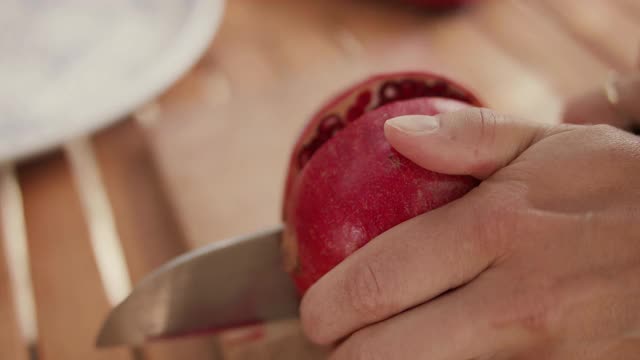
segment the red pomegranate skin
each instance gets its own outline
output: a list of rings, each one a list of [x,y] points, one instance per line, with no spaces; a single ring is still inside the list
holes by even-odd
[[[370,111],[382,105],[380,95],[384,86],[391,83],[402,84],[408,81],[422,84],[430,89],[422,89],[422,92],[417,91],[412,94],[400,94],[397,99],[386,99],[390,102],[418,97],[432,97],[436,96],[457,99],[476,106],[481,106],[482,102],[471,92],[462,85],[440,75],[426,72],[407,71],[394,73],[378,74],[368,78],[347,88],[335,96],[317,111],[306,124],[299,135],[291,153],[284,190],[284,211],[289,201],[290,193],[294,183],[303,166],[300,162],[301,155],[305,153],[305,148],[313,144],[318,136],[322,121],[329,115],[338,115],[343,119],[343,127],[350,125],[345,120],[349,108],[353,107],[355,102],[364,95],[371,94],[368,105],[364,111]],[[287,221],[286,210],[283,214],[283,221]]]
[[[390,103],[365,114],[331,138],[319,148],[297,176],[290,193],[290,199],[285,205],[286,226],[283,245],[287,256],[291,262],[291,274],[300,293],[304,294],[308,288],[326,273],[355,251],[380,234],[398,224],[459,198],[478,184],[477,180],[471,177],[439,174],[422,168],[395,151],[385,139],[383,127],[386,120],[396,116],[414,114],[430,115],[456,110],[469,105],[463,102],[441,98],[418,98]]]

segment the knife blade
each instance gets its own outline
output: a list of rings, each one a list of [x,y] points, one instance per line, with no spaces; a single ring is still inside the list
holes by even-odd
[[[157,269],[146,277],[134,288],[129,296],[109,313],[97,338],[97,347],[121,345],[139,345],[149,340],[201,332],[221,330],[273,320],[297,317],[299,299],[293,283],[283,267],[280,246],[282,225],[273,229],[213,243],[178,257]]]

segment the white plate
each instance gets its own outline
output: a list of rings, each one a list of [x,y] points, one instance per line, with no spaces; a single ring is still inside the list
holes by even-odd
[[[14,160],[38,153],[56,146],[71,138],[96,130],[122,117],[167,88],[192,66],[207,48],[220,23],[224,8],[224,0],[3,0],[0,4],[0,161]]]

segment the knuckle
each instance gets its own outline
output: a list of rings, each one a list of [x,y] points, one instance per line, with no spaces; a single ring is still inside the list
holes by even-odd
[[[554,310],[558,305],[547,284],[539,283],[526,289],[518,288],[513,303],[511,312],[505,312],[511,316],[504,321],[512,328],[523,330],[531,340],[548,336],[552,327],[553,319],[557,316],[557,312]]]
[[[327,344],[331,341],[325,333],[324,327],[322,323],[318,319],[320,318],[314,309],[307,306],[304,297],[300,307],[300,324],[303,332],[310,341],[315,344],[319,345],[323,345]]]
[[[465,134],[465,143],[468,149],[473,171],[477,173],[484,173],[495,167],[493,151],[500,140],[498,138],[499,124],[504,122],[502,115],[485,108],[471,108],[466,115],[465,124],[459,124],[460,132]]]
[[[367,320],[374,320],[383,317],[387,314],[391,307],[382,286],[380,271],[374,262],[369,262],[353,267],[346,279],[346,289],[345,290],[349,305],[354,312],[359,316]]]
[[[518,238],[518,233],[524,219],[520,211],[520,207],[516,204],[511,203],[519,200],[510,201],[502,196],[500,201],[495,201],[495,204],[484,204],[485,207],[476,212],[480,216],[475,223],[475,234],[477,234],[479,241],[485,244],[485,246],[497,252],[504,252],[513,245],[514,240]]]
[[[332,322],[326,320],[331,318],[327,314],[331,314],[331,305],[328,306],[326,297],[322,295],[323,291],[318,291],[312,287],[302,299],[299,309],[301,330],[312,343],[319,345],[326,345],[336,340],[340,336],[336,332],[335,326],[331,326]]]
[[[309,320],[310,318],[306,314],[301,312],[301,318],[300,320],[302,331],[309,341],[314,344],[319,345],[325,345],[331,342],[322,327],[315,322]]]
[[[545,336],[548,332],[551,316],[551,312],[549,308],[543,305],[545,303],[538,300],[537,304],[528,306],[527,310],[522,312],[516,320],[515,325],[519,328],[525,330],[530,336],[535,338]]]
[[[478,108],[478,132],[475,145],[475,154],[478,159],[481,155],[480,153],[482,149],[490,149],[496,140],[496,131],[499,115],[491,110],[484,108]]]
[[[547,335],[549,331],[552,315],[551,311],[547,308],[539,306],[538,308],[533,308],[529,313],[524,316],[520,318],[520,327],[524,329],[533,337],[543,337]]]
[[[383,360],[383,355],[378,351],[377,351],[371,342],[367,330],[361,330],[351,336],[343,346],[345,346],[344,353],[344,358],[352,360]]]

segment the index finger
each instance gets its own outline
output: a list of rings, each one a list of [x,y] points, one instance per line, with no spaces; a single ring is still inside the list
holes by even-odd
[[[501,247],[497,245],[494,237],[485,235],[494,231],[484,215],[488,212],[479,210],[481,202],[480,196],[470,196],[454,202],[403,223],[377,237],[350,256],[311,287],[303,299],[301,307],[301,319],[306,334],[314,343],[329,344],[365,326],[385,319],[434,298],[444,292],[467,283],[487,268],[500,255]]]
[[[638,134],[640,129],[640,84],[640,72],[624,76],[612,75],[606,83],[600,88],[581,95],[570,100],[566,107],[563,117],[563,121],[568,123],[585,124],[608,124]]]

